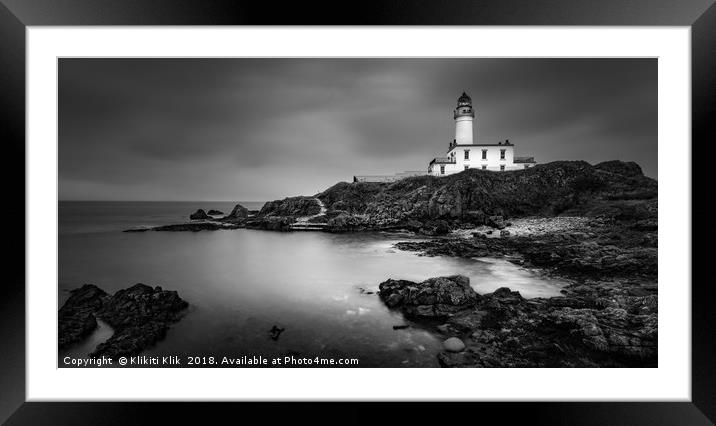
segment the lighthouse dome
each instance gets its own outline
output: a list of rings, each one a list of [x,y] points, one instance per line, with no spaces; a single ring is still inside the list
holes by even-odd
[[[472,103],[472,101],[469,95],[466,94],[466,92],[463,92],[461,96],[458,99],[458,105],[471,105]]]

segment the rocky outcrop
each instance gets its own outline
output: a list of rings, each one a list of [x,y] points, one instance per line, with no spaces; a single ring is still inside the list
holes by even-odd
[[[281,200],[271,201],[266,203],[259,212],[257,216],[266,217],[270,216],[277,217],[298,217],[315,215],[320,213],[321,209],[320,205],[314,197],[307,197],[299,196],[297,197],[291,197]]]
[[[193,213],[188,217],[192,220],[202,220],[211,219],[203,209],[199,209],[194,213]]]
[[[399,309],[408,316],[430,318],[440,318],[470,307],[474,306],[479,297],[472,288],[468,277],[456,275],[454,276],[432,278],[419,283],[403,280],[397,280],[389,279],[379,285],[380,297],[388,307]]]
[[[208,211],[207,214],[211,216],[220,216],[224,214],[223,212],[219,210],[212,209]]]
[[[237,203],[230,213],[226,218],[229,219],[244,219],[248,217],[249,215],[249,210]]]
[[[96,318],[94,314],[103,304],[103,300],[107,297],[107,293],[92,284],[86,284],[80,288],[72,290],[70,296],[60,309],[58,315],[58,326],[59,348],[65,348],[79,342],[89,335],[97,326]]]
[[[179,320],[183,311],[188,307],[188,303],[180,298],[177,292],[164,290],[160,287],[152,287],[142,284],[137,284],[127,289],[121,290],[111,296],[93,285],[86,285],[72,292],[71,296],[59,311],[59,346],[63,348],[79,342],[97,327],[96,318],[100,318],[114,328],[114,333],[107,341],[100,344],[90,356],[107,356],[112,358],[135,355],[164,337],[171,324]]]
[[[183,310],[188,307],[188,303],[180,298],[176,291],[166,291],[159,287],[153,288],[143,284],[137,284],[127,289],[119,291],[105,301],[96,314],[114,328],[115,332],[107,341],[100,344],[91,355],[96,356],[104,355],[113,358],[121,356],[135,355],[164,337],[171,324],[178,321]]]

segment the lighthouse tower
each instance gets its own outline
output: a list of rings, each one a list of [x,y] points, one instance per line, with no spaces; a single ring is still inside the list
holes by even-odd
[[[455,129],[455,143],[461,145],[468,145],[473,144],[473,122],[475,115],[471,99],[464,91],[458,99],[457,106],[454,111]]]

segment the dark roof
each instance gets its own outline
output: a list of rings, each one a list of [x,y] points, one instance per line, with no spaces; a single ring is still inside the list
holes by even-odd
[[[431,160],[429,164],[452,164],[456,162],[449,157],[437,157],[432,160]]]
[[[515,145],[511,143],[479,143],[477,144],[452,144],[448,150],[447,152],[451,152],[454,148],[459,147],[473,147],[494,146],[503,146],[512,147]]]

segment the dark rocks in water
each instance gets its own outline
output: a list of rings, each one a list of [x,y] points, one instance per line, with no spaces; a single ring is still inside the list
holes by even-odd
[[[279,337],[282,332],[285,331],[285,328],[277,327],[279,326],[274,325],[269,332],[270,336],[271,339],[275,341],[278,340]]]
[[[97,326],[96,319],[94,313],[102,306],[103,300],[107,297],[107,293],[92,284],[85,284],[80,288],[72,290],[69,298],[60,309],[58,315],[59,343],[59,348],[65,348],[70,346],[79,342],[89,335]]]
[[[120,290],[111,296],[94,286],[86,285],[72,293],[70,298],[60,310],[60,347],[65,347],[80,340],[96,327],[95,317],[103,320],[113,327],[114,333],[108,340],[100,344],[90,356],[106,356],[112,358],[135,355],[164,337],[171,324],[179,320],[182,312],[188,307],[188,303],[180,298],[176,291],[167,291],[159,287],[153,288],[143,284],[137,284],[127,289]],[[90,329],[86,325],[93,321],[94,325]],[[79,332],[80,328],[88,331]]]
[[[299,196],[297,197],[291,197],[280,200],[271,201],[266,203],[258,213],[259,216],[299,217],[320,214],[321,208],[316,198],[312,197],[307,197]]]
[[[632,292],[647,295],[631,296],[619,283],[608,286],[603,283],[596,287],[582,286],[561,297],[546,299],[525,299],[519,293],[506,288],[500,288],[492,293],[474,297],[471,302],[451,304],[442,317],[447,323],[437,327],[438,333],[450,336],[445,342],[444,351],[438,355],[439,364],[444,367],[652,367],[658,366],[657,357],[657,296],[646,290]],[[381,299],[390,307],[401,307],[406,314],[425,310],[429,315],[417,315],[416,321],[434,319],[437,295],[424,290],[436,288],[406,281],[389,280],[381,285]],[[425,328],[435,327],[427,320]],[[442,277],[449,282],[455,277]]]
[[[107,341],[100,344],[91,355],[96,356],[104,355],[111,358],[135,355],[164,337],[171,324],[179,320],[182,311],[188,307],[188,303],[180,298],[176,291],[166,291],[158,286],[154,288],[140,283],[126,289],[117,291],[111,298],[106,299],[101,308],[95,314],[114,328],[115,332]]]
[[[212,219],[206,213],[203,209],[199,209],[194,213],[192,214],[188,217],[192,220],[201,220]]]
[[[183,232],[188,231],[192,232],[207,231],[212,231],[226,229],[235,229],[240,228],[243,226],[228,223],[206,222],[198,222],[196,223],[189,223],[166,225],[152,228],[153,231],[174,232]],[[129,230],[124,232],[130,232]]]
[[[249,215],[249,210],[237,203],[230,213],[226,218],[229,219],[244,219],[248,217]]]
[[[151,227],[142,226],[144,227],[139,227],[127,229],[122,231],[122,232],[133,233],[138,233],[145,232],[155,229]]]
[[[404,325],[394,325],[392,326],[393,330],[400,330],[409,328],[411,326],[407,325],[403,324]]]
[[[389,279],[379,285],[379,296],[389,307],[401,309],[407,315],[417,317],[440,318],[475,305],[479,297],[472,288],[468,277],[460,275],[431,278],[420,283],[404,280],[397,280]]]
[[[221,211],[213,209],[210,210],[206,213],[211,216],[217,216],[225,214]]]

